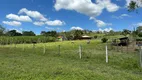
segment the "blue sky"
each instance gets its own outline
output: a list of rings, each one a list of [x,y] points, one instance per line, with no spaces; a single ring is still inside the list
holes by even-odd
[[[128,12],[126,6],[129,2],[131,0],[1,0],[0,7],[0,24],[4,26],[9,30],[14,29],[20,32],[26,30],[31,30],[35,32],[36,34],[40,34],[41,31],[48,31],[52,30],[61,31],[67,31],[73,29],[79,29],[81,30],[86,29],[95,31],[96,30],[105,31],[114,30],[116,31],[126,29],[132,30],[133,25],[134,26],[136,27],[142,25],[142,18],[141,20],[142,13],[142,9],[138,9],[139,13],[133,12]]]

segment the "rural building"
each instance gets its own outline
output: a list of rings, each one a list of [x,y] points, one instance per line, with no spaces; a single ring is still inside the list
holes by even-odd
[[[119,38],[120,42],[118,45],[121,46],[127,46],[129,43],[129,38],[127,37],[122,37],[124,38]]]
[[[82,38],[80,39],[91,39],[93,37],[85,35],[80,37]]]
[[[112,41],[112,45],[117,46],[117,45],[120,46],[127,46],[129,43],[129,38],[127,37],[123,37],[121,38],[115,39]],[[116,41],[119,40],[119,43]]]
[[[58,36],[57,40],[58,38],[58,41],[63,41],[63,36]]]

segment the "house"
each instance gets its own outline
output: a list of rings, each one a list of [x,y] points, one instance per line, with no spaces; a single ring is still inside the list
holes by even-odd
[[[80,39],[91,39],[93,37],[85,35],[80,37],[82,38]]]
[[[127,37],[123,37],[121,38],[115,39],[112,41],[112,45],[117,46],[117,45],[120,46],[125,46],[129,45],[129,38]],[[119,40],[119,41],[118,42],[118,40]]]
[[[58,41],[63,41],[63,36],[59,36],[57,37]]]

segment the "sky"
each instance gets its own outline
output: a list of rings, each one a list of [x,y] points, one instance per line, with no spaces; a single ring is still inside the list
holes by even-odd
[[[7,30],[11,30],[15,29],[19,32],[26,31],[33,31],[37,34],[40,34],[41,31],[50,31],[54,30],[59,32],[73,30],[75,29],[80,30],[104,31],[108,31],[112,30],[117,31],[125,29],[133,30],[133,27],[136,27],[142,25],[142,17],[141,19],[142,13],[142,9],[140,8],[138,9],[138,13],[134,12],[130,12],[128,11],[126,6],[130,3],[131,0],[1,0],[0,5],[0,24],[6,28]]]

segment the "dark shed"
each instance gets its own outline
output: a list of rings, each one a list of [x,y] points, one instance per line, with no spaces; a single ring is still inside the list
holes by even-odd
[[[124,38],[119,38],[120,42],[118,45],[121,46],[127,46],[129,43],[129,38],[127,37],[122,37]]]

